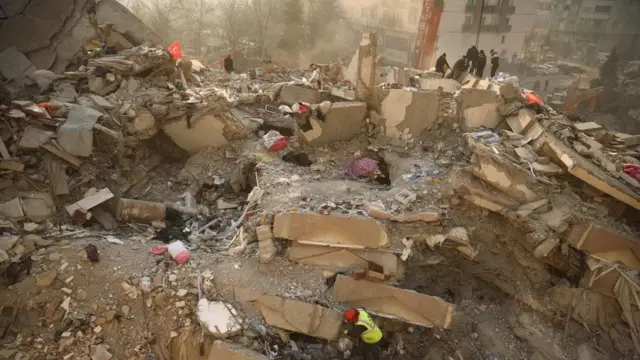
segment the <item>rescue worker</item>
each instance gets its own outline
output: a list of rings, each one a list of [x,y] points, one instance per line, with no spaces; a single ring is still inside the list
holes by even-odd
[[[479,54],[479,52],[476,46],[474,45],[468,49],[466,55],[467,61],[467,65],[470,70],[471,73],[475,73],[475,70],[477,66],[477,62]]]
[[[477,61],[477,65],[476,68],[475,73],[477,77],[482,78],[483,76],[484,69],[486,66],[487,58],[485,53],[484,50],[480,50]]]
[[[460,82],[463,75],[467,70],[467,60],[466,56],[463,55],[460,59],[455,62],[451,72],[447,75],[448,80],[449,79],[453,79]]]
[[[227,73],[232,73],[234,70],[234,62],[232,58],[232,54],[228,54],[226,58],[224,60],[224,68]]]
[[[490,74],[492,78],[495,77],[496,74],[499,66],[499,57],[497,52],[492,49],[490,52],[491,56],[491,74]]]
[[[437,58],[435,66],[436,72],[442,74],[442,78],[444,78],[446,73],[447,69],[451,69],[451,67],[448,62],[446,58],[446,53],[444,53],[439,57]]]
[[[344,327],[345,327],[344,334],[357,339],[357,346],[362,356],[363,360],[380,360],[382,351],[380,346],[380,342],[383,337],[383,333],[364,309],[360,308],[359,309],[351,308],[345,312],[344,317],[345,322]]]

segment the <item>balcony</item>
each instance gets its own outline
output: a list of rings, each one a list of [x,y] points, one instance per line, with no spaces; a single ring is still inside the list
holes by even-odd
[[[504,24],[485,24],[480,26],[480,32],[506,33],[512,31],[512,25]],[[463,32],[469,32],[474,33],[478,31],[478,24],[469,23],[467,24],[463,24],[462,29]]]
[[[515,6],[507,6],[503,11],[503,7],[500,5],[484,5],[483,10],[483,14],[496,14],[503,13],[506,15],[513,15],[515,12]],[[476,4],[467,4],[465,7],[465,13],[476,13]]]

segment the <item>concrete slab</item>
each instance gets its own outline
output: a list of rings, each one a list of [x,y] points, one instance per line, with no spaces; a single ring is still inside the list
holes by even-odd
[[[362,217],[353,217],[337,215],[324,215],[309,213],[282,213],[275,216],[273,232],[274,237],[296,241],[302,243],[329,246],[357,248],[376,248],[388,246],[389,240],[385,228],[378,222],[370,218]]]
[[[499,104],[499,95],[495,91],[471,88],[463,88],[456,99],[457,105],[458,120],[462,125],[465,121],[464,114],[467,109],[480,107],[486,104]]]
[[[499,124],[502,119],[498,110],[498,103],[488,103],[477,107],[468,108],[463,111],[463,125],[472,128],[484,127],[495,128]]]
[[[531,128],[534,122],[536,122],[535,116],[535,112],[529,109],[520,109],[517,115],[511,116],[506,119],[507,123],[514,133],[522,134]]]
[[[311,104],[317,104],[329,99],[329,92],[320,91],[300,86],[290,85],[284,85],[281,90],[280,95],[280,102],[290,106],[298,102],[305,102]]]
[[[241,136],[246,130],[240,123],[234,120],[235,124],[222,116],[209,114],[202,116],[191,124],[191,128],[188,128],[186,117],[165,124],[163,128],[164,132],[181,148],[191,153],[196,153],[205,148],[210,147],[221,147],[228,144],[228,140],[225,136],[227,131],[232,131],[230,128],[234,127],[239,128],[235,132]]]
[[[339,275],[334,286],[334,297],[336,301],[345,303],[349,306],[366,308],[370,312],[377,315],[427,327],[451,328],[455,311],[453,305],[439,298],[387,285],[374,283]]]
[[[453,79],[443,79],[423,78],[419,78],[420,89],[427,91],[434,91],[441,87],[444,92],[452,94],[461,89],[461,84]]]
[[[318,145],[329,144],[338,141],[343,141],[350,140],[359,135],[364,124],[367,111],[366,104],[362,102],[341,102],[337,103],[333,103],[331,110],[327,115],[323,121],[312,118],[310,122],[312,129],[304,132],[300,131],[301,139],[311,145]]]
[[[0,53],[0,73],[9,80],[17,80],[27,84],[33,83],[29,77],[32,73],[36,71],[37,69],[26,56],[15,47],[10,47]]]
[[[92,154],[93,136],[93,128],[98,120],[104,114],[94,109],[80,105],[76,105],[70,108],[67,120],[58,130],[57,135],[57,139],[60,146],[70,154],[76,156],[88,157]]]
[[[420,136],[422,132],[435,124],[438,118],[441,95],[436,92],[414,92],[397,89],[390,89],[388,94],[382,101],[381,112],[384,119],[384,133],[388,138],[399,139],[403,133],[408,132],[413,138]]]

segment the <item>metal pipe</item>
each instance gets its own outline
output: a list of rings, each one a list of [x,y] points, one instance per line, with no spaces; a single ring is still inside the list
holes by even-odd
[[[481,4],[480,11],[480,15],[478,19],[478,27],[476,39],[475,43],[476,49],[479,45],[479,42],[482,24],[482,20],[485,2],[485,0],[480,0]]]

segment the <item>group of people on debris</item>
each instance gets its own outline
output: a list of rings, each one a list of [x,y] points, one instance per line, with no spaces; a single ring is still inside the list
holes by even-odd
[[[483,77],[484,72],[487,62],[487,57],[484,50],[478,50],[475,45],[468,49],[467,53],[455,62],[453,68],[449,64],[446,57],[446,53],[444,53],[437,59],[435,68],[438,73],[442,74],[442,78],[446,77],[450,79],[460,80],[461,75],[467,71],[481,78]],[[491,78],[496,75],[499,65],[499,55],[495,50],[491,49],[490,51],[491,59]],[[447,75],[447,69],[451,70]]]

